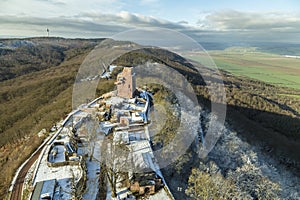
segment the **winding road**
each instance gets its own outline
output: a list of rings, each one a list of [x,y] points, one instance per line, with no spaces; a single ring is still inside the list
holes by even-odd
[[[38,158],[41,152],[46,144],[46,142],[43,146],[36,151],[22,168],[19,173],[17,177],[14,185],[13,188],[10,198],[10,200],[22,200],[22,190],[25,178],[27,173],[33,164]]]

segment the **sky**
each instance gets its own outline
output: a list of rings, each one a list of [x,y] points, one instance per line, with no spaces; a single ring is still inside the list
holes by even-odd
[[[148,28],[155,27],[171,29],[185,34],[198,41],[216,42],[220,41],[225,42],[246,42],[250,41],[263,42],[272,42],[276,41],[281,42],[300,43],[300,2],[297,0],[254,0],[250,1],[236,0],[188,0],[184,1],[166,0],[0,0],[0,38],[13,37],[22,37],[45,36],[47,35],[46,29],[49,28],[51,36],[74,38],[74,37],[89,38],[111,37],[113,35],[130,29],[139,28]]]

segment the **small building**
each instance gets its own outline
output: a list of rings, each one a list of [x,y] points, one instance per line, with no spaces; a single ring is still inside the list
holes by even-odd
[[[151,195],[156,193],[163,185],[161,177],[160,177],[153,171],[149,172],[139,173],[134,173],[130,182],[130,191],[133,193],[137,193],[140,195]]]
[[[135,75],[133,72],[133,68],[131,67],[124,67],[122,73],[118,74],[117,79],[118,80],[114,83],[117,85],[117,96],[124,98],[133,98],[136,88],[136,84]]]
[[[31,200],[40,200],[49,199],[53,199],[56,185],[56,179],[51,179],[53,180],[49,180],[38,182],[37,182],[34,188],[33,195],[32,193]]]
[[[72,161],[76,160],[78,161],[79,159],[77,155],[77,149],[73,143],[68,137],[65,141],[55,141],[51,146],[48,153],[48,165],[52,167],[57,166],[61,166],[65,164],[66,165],[67,163],[65,162],[70,160]]]
[[[123,116],[121,117],[120,118],[120,126],[129,126],[130,122],[129,118],[124,116]]]
[[[65,147],[63,143],[55,142],[56,143],[52,144],[49,150],[48,157],[48,162],[51,163],[62,163],[66,161],[65,152]]]

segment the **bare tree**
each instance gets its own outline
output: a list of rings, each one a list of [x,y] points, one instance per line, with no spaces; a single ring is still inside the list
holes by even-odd
[[[193,171],[189,177],[189,185],[185,192],[188,195],[193,199],[204,199],[202,200],[211,199],[232,199],[237,196],[237,190],[234,184],[234,183],[229,180],[227,180],[220,174],[219,173],[215,174],[210,174],[202,171],[196,168],[195,168],[191,170]]]
[[[103,161],[104,165],[103,170],[105,170],[106,176],[111,188],[112,196],[112,197],[116,197],[117,195],[117,182],[121,180],[123,175],[125,175],[128,171],[128,167],[129,150],[128,146],[120,141],[119,141],[115,143],[111,141],[111,142],[107,143],[106,153],[102,156]]]
[[[277,183],[273,182],[266,177],[263,176],[260,169],[253,164],[249,162],[250,163],[246,163],[237,169],[236,171],[229,174],[240,188],[244,191],[251,195],[253,199],[280,199],[279,197],[279,193],[281,190],[280,185]]]
[[[99,127],[99,123],[95,116],[90,116],[85,125],[86,126],[87,134],[88,145],[89,153],[89,160],[92,161],[94,155],[95,145],[96,147],[97,135],[97,128]]]

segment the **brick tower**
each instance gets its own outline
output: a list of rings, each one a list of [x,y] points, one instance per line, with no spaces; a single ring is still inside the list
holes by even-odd
[[[133,95],[136,89],[136,84],[135,75],[132,67],[124,67],[122,73],[118,74],[117,79],[118,80],[114,83],[117,85],[117,94],[119,97],[126,98],[133,98]]]

